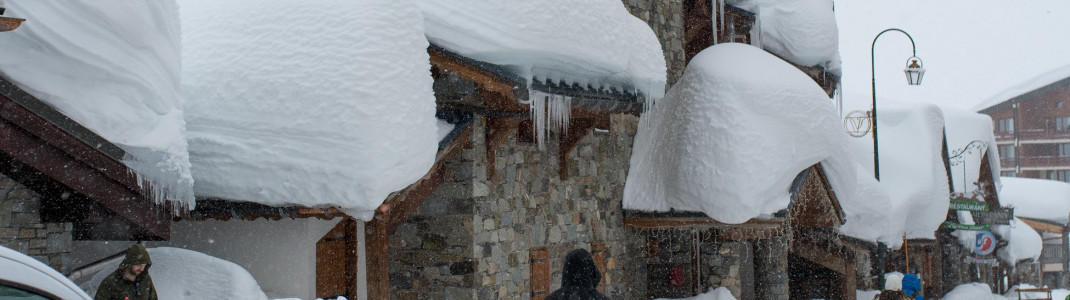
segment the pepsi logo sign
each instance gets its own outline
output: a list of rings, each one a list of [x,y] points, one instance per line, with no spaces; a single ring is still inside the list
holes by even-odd
[[[974,253],[980,255],[987,255],[993,252],[995,248],[996,244],[996,240],[993,234],[987,231],[982,231],[976,234],[975,246],[973,250]]]

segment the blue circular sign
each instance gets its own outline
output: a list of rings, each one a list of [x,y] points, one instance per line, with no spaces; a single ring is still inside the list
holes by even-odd
[[[982,231],[977,233],[975,241],[975,246],[973,250],[974,253],[980,255],[987,255],[993,252],[996,246],[996,239],[993,234],[987,231]]]

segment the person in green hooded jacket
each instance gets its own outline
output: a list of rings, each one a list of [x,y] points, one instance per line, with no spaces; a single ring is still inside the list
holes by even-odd
[[[117,270],[108,275],[99,286],[94,299],[101,300],[157,300],[158,298],[151,277],[147,272],[152,263],[149,254],[144,245],[139,243],[133,245],[127,250],[125,258],[119,266]]]

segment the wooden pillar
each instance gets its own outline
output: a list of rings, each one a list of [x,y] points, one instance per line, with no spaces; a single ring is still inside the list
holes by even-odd
[[[366,248],[368,277],[368,299],[390,299],[389,266],[388,248],[389,236],[386,222],[380,218],[376,218],[367,222],[365,227],[367,244]]]

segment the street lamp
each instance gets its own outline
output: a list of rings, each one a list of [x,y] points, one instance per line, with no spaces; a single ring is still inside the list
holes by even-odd
[[[872,105],[871,120],[873,131],[874,171],[875,180],[880,180],[879,165],[878,140],[877,111],[876,101],[875,66],[874,60],[875,54],[875,45],[879,37],[885,33],[891,31],[895,31],[900,32],[907,36],[911,42],[913,55],[907,61],[907,67],[904,69],[909,85],[920,85],[922,79],[925,71],[921,59],[916,56],[916,49],[912,37],[903,30],[895,28],[890,28],[879,33],[874,39],[871,46],[871,69],[872,91]]]

